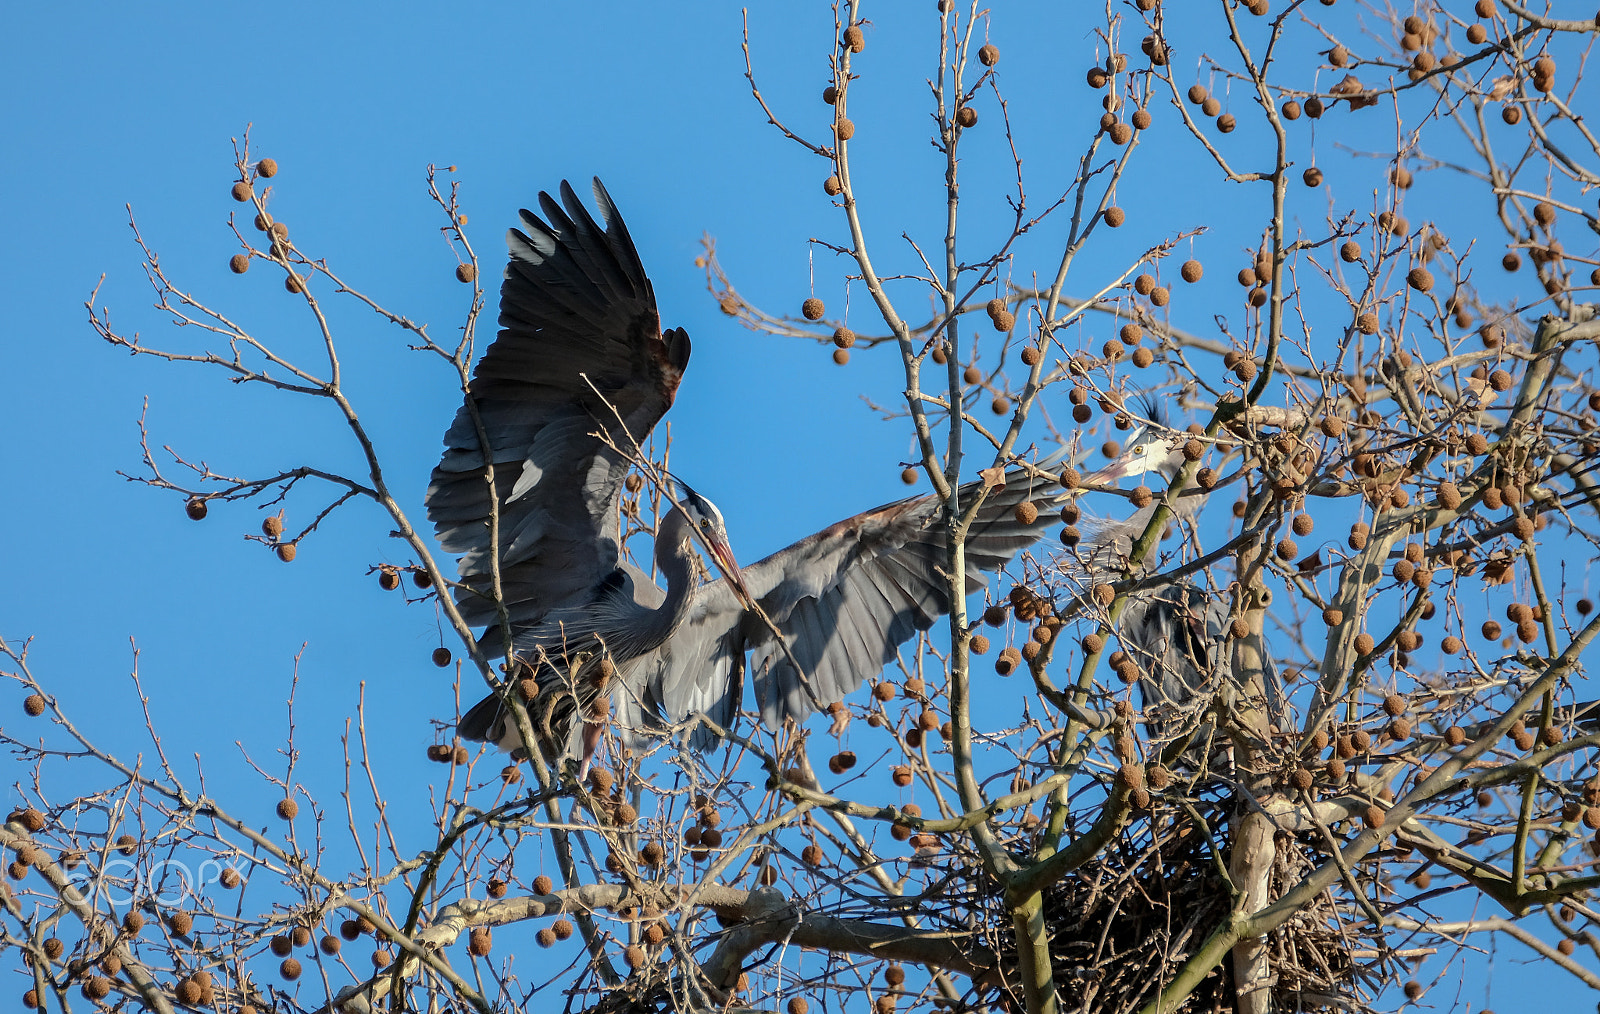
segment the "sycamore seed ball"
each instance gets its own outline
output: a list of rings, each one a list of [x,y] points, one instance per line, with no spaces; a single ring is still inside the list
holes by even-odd
[[[240,181],[233,184],[231,191],[231,195],[235,201],[242,202],[250,201],[253,195],[252,190],[248,182]]]
[[[236,274],[243,274],[249,269],[249,257],[243,253],[233,255],[229,261],[229,266],[231,271]]]
[[[823,317],[825,310],[823,301],[815,297],[810,297],[805,300],[802,305],[802,313],[805,318],[809,320],[818,320]]]
[[[434,664],[438,667],[443,668],[449,665],[451,661],[451,653],[448,648],[441,646],[433,650],[431,657]]]

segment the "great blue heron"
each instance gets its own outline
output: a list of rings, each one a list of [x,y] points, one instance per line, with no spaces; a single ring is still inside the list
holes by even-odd
[[[563,182],[560,202],[541,192],[542,217],[523,210],[523,230],[509,231],[510,259],[501,288],[500,333],[478,364],[425,499],[443,548],[460,556],[456,599],[468,624],[487,626],[480,643],[494,656],[502,653],[501,607],[510,626],[513,672],[527,665],[539,684],[530,717],[547,750],[589,761],[612,698],[635,727],[653,714],[675,723],[699,712],[726,728],[739,710],[748,651],[762,717],[772,728],[844,697],[896,657],[897,648],[948,610],[946,541],[937,497],[925,496],[893,503],[845,520],[740,571],[718,510],[686,485],[675,486],[678,503],[659,523],[654,556],[667,590],[620,557],[618,503],[630,456],[671,405],[689,358],[690,341],[682,329],[661,330],[652,290],[629,234],[603,186],[593,181],[602,227]],[[1038,496],[1043,482],[1017,466],[979,512],[966,541],[967,591],[1046,531],[1017,519],[1016,505]],[[465,713],[458,726],[461,737],[514,749],[522,743],[500,697],[492,694]],[[718,561],[726,580],[694,584],[693,544],[698,538]],[[787,646],[747,606],[754,602],[770,617]],[[484,445],[494,466],[492,499],[485,478]],[[978,493],[975,484],[962,488],[967,503]]]
[[[1194,729],[1207,701],[1233,676],[1231,622],[1232,604],[1228,595],[1216,593],[1187,578],[1153,583],[1132,593],[1116,625],[1118,638],[1139,672],[1138,685],[1146,727],[1156,742]],[[1158,402],[1145,398],[1141,408],[1147,418],[1130,432],[1125,450],[1103,468],[1084,477],[1086,482],[1110,484],[1131,476],[1155,475],[1151,485],[1166,489],[1186,462],[1184,447],[1194,434],[1176,432],[1166,425]],[[1085,533],[1068,565],[1085,581],[1114,581],[1128,576],[1141,577],[1154,561],[1132,558],[1135,545],[1161,505],[1155,500],[1123,520],[1088,518],[1083,522]],[[1283,718],[1285,706],[1271,654],[1263,651],[1262,687],[1271,722]],[[1170,500],[1171,525],[1190,525],[1206,498],[1191,484]]]

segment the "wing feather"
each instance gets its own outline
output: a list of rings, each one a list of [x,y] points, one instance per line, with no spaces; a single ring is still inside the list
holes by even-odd
[[[460,556],[458,602],[473,625],[493,624],[490,500],[484,480],[485,458],[495,464],[494,497],[500,516],[499,550],[505,605],[516,629],[536,624],[553,609],[581,602],[617,567],[619,533],[614,509],[629,463],[596,434],[607,434],[626,447],[625,431],[641,441],[670,407],[689,356],[689,340],[682,331],[661,332],[653,291],[633,243],[608,194],[596,179],[592,188],[599,222],[564,182],[559,199],[540,193],[540,215],[523,210],[520,228],[508,232],[509,258],[501,290],[500,333],[476,366],[467,397],[445,436],[446,450],[433,473],[425,504],[443,548]],[[482,424],[488,447],[482,447],[473,408]],[[497,630],[485,632],[485,644],[498,643]]]
[[[722,581],[697,588],[691,638],[702,650],[684,653],[677,646],[682,630],[664,645],[650,674],[649,698],[671,721],[682,721],[702,702],[715,701],[727,717],[737,705],[743,670],[734,675],[729,664],[749,649],[758,708],[770,728],[789,718],[802,719],[816,708],[788,654],[797,659],[823,705],[845,697],[895,659],[899,646],[933,625],[949,608],[945,577],[945,537],[937,498],[926,496],[886,505],[834,525],[743,570],[746,585],[788,643],[789,654],[765,626],[746,612]],[[1008,473],[1007,487],[988,497],[968,534],[966,590],[981,587],[987,575],[1047,532],[1043,521],[1026,526],[1014,517],[1017,503],[1054,496],[1019,468]],[[702,648],[712,638],[725,648],[714,658]],[[967,497],[976,494],[975,484],[963,488]]]

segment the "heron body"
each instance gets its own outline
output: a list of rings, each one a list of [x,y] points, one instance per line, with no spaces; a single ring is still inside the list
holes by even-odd
[[[1117,623],[1117,636],[1140,670],[1138,685],[1146,728],[1157,742],[1187,733],[1200,725],[1198,717],[1215,693],[1232,677],[1231,600],[1185,578],[1157,583],[1131,593]],[[1143,571],[1152,561],[1134,558],[1134,545],[1151,522],[1160,503],[1138,509],[1127,520],[1086,519],[1087,534],[1077,555],[1085,581],[1114,580]],[[1153,473],[1169,486],[1185,463],[1180,444],[1187,438],[1168,431],[1158,421],[1131,433],[1126,451],[1086,479],[1092,482],[1114,482],[1127,476]],[[1271,720],[1278,721],[1286,707],[1271,655],[1263,652],[1266,668],[1262,681]],[[1171,500],[1172,525],[1191,521],[1205,498],[1180,495]],[[1149,404],[1145,412],[1155,421],[1160,416],[1157,405]]]
[[[511,674],[536,680],[529,716],[546,751],[589,760],[614,701],[622,725],[631,730],[701,714],[725,729],[736,718],[748,673],[765,723],[775,727],[845,697],[895,658],[899,647],[950,609],[942,503],[933,495],[907,499],[843,520],[741,571],[734,559],[720,512],[685,483],[671,483],[677,504],[658,523],[654,560],[666,590],[621,558],[618,507],[622,486],[639,445],[671,406],[690,356],[687,333],[661,329],[651,286],[615,206],[597,179],[593,187],[598,223],[564,182],[558,200],[541,193],[539,215],[522,211],[523,230],[511,230],[497,336],[478,364],[427,492],[426,507],[444,549],[460,556],[455,599],[467,623],[486,628],[479,642],[490,656],[502,655],[509,638]],[[1014,516],[1019,502],[1040,497],[1043,481],[1019,466],[985,502],[966,539],[966,591],[1045,533]],[[514,749],[523,745],[501,697],[491,694],[460,718],[461,736]],[[712,557],[724,579],[695,583],[696,546]],[[974,483],[961,489],[964,504],[981,493]],[[702,726],[693,739],[702,747],[714,739]]]

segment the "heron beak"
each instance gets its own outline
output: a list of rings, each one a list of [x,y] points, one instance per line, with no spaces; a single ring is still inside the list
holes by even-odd
[[[1112,461],[1100,469],[1087,473],[1082,477],[1082,481],[1087,484],[1098,485],[1112,485],[1121,479],[1133,474],[1137,460],[1130,456],[1125,456]]]
[[[719,540],[710,540],[710,547],[726,579],[744,601],[749,602],[751,598],[740,569],[732,553],[731,548],[727,543]]]

